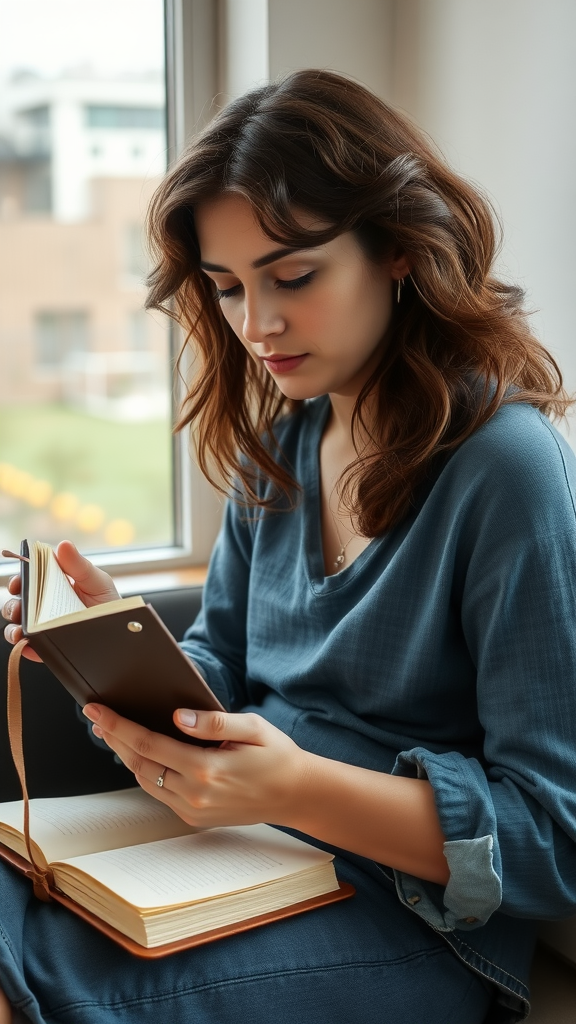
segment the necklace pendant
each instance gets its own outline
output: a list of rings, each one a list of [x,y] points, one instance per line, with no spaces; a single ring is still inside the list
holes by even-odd
[[[341,566],[345,559],[344,552],[341,552],[337,557],[335,561],[335,567]]]

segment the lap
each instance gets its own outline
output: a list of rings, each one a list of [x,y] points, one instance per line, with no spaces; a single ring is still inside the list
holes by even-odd
[[[302,1024],[378,1024],[462,1024],[481,1024],[491,998],[478,977],[461,964],[442,939],[399,903],[390,883],[379,881],[348,860],[338,860],[338,875],[356,886],[355,898],[156,961],[141,960],[121,949],[58,904],[42,904],[31,895],[30,883],[0,863],[0,982],[12,1002],[22,1008],[34,1024],[110,1024],[163,1024],[224,1024],[241,1019],[244,1024]]]

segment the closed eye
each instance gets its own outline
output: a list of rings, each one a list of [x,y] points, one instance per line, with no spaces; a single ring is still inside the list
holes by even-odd
[[[240,289],[241,285],[239,284],[228,289],[219,289],[215,287],[214,297],[218,301],[222,299],[234,296]]]
[[[296,291],[304,287],[311,282],[315,275],[315,271],[311,271],[306,274],[291,280],[276,280],[276,287],[283,290]],[[215,288],[215,298],[217,301],[235,296],[238,293],[242,286],[239,284],[227,289],[221,289]]]
[[[306,274],[291,280],[277,280],[277,287],[280,288],[295,291],[299,290],[309,283],[310,283],[315,275],[315,271],[311,271]]]

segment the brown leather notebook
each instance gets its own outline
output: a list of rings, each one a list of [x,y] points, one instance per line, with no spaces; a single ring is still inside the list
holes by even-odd
[[[338,883],[330,855],[264,824],[196,833],[168,809],[140,790],[29,802],[23,752],[19,662],[27,640],[21,640],[14,648],[9,662],[7,711],[11,750],[22,788],[23,800],[0,805],[0,856],[31,879],[36,896],[45,901],[53,898],[135,955],[154,959],[353,896],[354,887]],[[173,707],[190,705],[189,670],[193,668],[151,608],[142,603],[112,602],[120,608],[63,609],[57,587],[70,585],[60,569],[48,589],[49,607],[59,607],[59,622],[42,608],[42,580],[51,565],[52,551],[46,546],[49,557],[46,564],[24,565],[23,598],[27,615],[33,609],[33,623],[26,621],[26,633],[80,704],[96,698],[156,730],[161,719],[168,733]],[[154,694],[167,666],[179,685],[186,687],[183,701],[174,685],[166,689],[173,697],[159,705]],[[154,643],[167,652],[165,661],[149,646]],[[215,699],[199,676],[208,704]],[[147,640],[140,648],[131,647],[131,638]],[[235,864],[230,887],[230,865]],[[189,871],[196,863],[197,875]]]
[[[108,924],[55,888],[50,888],[50,897],[58,902],[131,953],[141,958],[156,959],[187,949],[208,943],[311,910],[351,897],[355,894],[355,889],[350,884],[340,882],[337,890],[296,903],[271,913],[261,914],[227,926],[214,928],[197,935],[151,948],[144,947]],[[32,877],[33,871],[30,864],[23,858],[0,843],[0,858],[8,862],[21,873]]]
[[[48,667],[81,706],[93,701],[109,706],[118,713],[156,732],[161,732],[183,741],[195,742],[174,726],[172,715],[179,706],[201,710],[223,709],[221,704],[191,661],[184,653],[153,608],[140,597],[121,599],[86,609],[76,596],[48,545],[23,542],[21,548],[22,606],[22,631]]]

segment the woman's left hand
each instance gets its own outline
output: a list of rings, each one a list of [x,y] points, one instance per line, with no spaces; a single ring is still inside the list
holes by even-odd
[[[175,724],[187,735],[218,741],[222,746],[203,747],[182,742],[151,731],[120,716],[103,705],[88,704],[83,713],[94,723],[93,732],[103,739],[135,776],[138,783],[146,792],[170,806],[186,823],[199,827],[212,827],[266,822],[288,826],[297,820],[309,769],[309,755],[278,729],[256,714],[235,714],[181,709],[174,714]],[[164,781],[161,787],[156,783],[165,768]],[[196,715],[196,725],[190,724]]]

